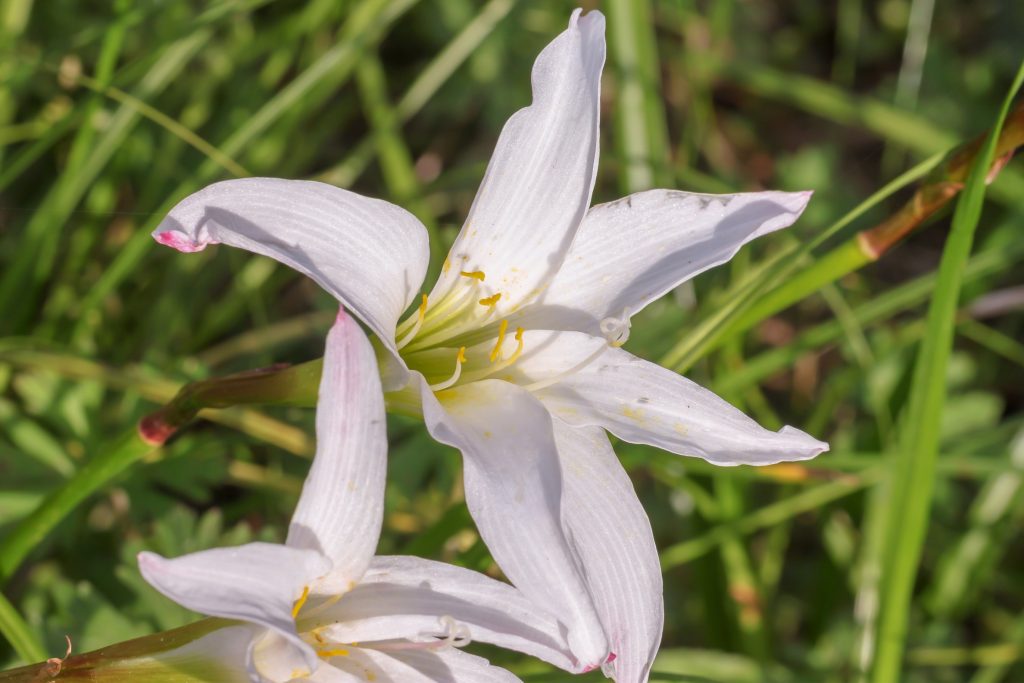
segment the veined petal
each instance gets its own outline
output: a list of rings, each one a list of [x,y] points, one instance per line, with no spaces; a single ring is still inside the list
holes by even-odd
[[[789,425],[776,432],[768,431],[712,392],[676,373],[617,348],[602,344],[603,340],[583,333],[535,331],[524,335],[526,351],[512,368],[516,383],[536,386],[534,393],[554,415],[575,426],[597,425],[603,427],[625,441],[652,445],[681,455],[696,456],[719,465],[761,465],[812,458],[828,449],[828,445]]]
[[[389,350],[395,353],[394,330],[399,317],[419,290],[428,262],[428,243],[426,230],[412,214],[387,202],[366,197],[319,182],[263,178],[249,178],[214,183],[178,203],[153,233],[155,240],[184,252],[198,251],[210,244],[222,243],[271,257],[309,276],[365,322]]]
[[[374,559],[358,586],[331,607],[314,613],[309,620],[300,620],[302,630],[320,630],[328,640],[336,642],[367,642],[391,639],[422,640],[445,635],[445,618],[450,618],[459,625],[468,629],[468,638],[532,655],[570,671],[575,665],[564,635],[565,627],[544,606],[533,603],[514,587],[473,571],[444,563],[406,556],[379,556]]]
[[[316,418],[317,452],[289,528],[287,546],[318,551],[334,562],[329,581],[333,586],[318,585],[318,591],[344,592],[361,577],[375,551],[382,524],[387,451],[383,395],[373,348],[356,321],[341,310],[327,338]]]
[[[582,223],[573,244],[554,279],[537,304],[522,313],[528,327],[552,329],[573,329],[598,335],[600,320],[632,315],[679,284],[732,258],[741,246],[758,237],[791,225],[807,206],[811,193],[762,192],[727,195],[706,195],[667,190],[651,190],[591,208]]]
[[[661,640],[664,617],[661,568],[649,520],[603,430],[598,427],[572,427],[556,418],[552,421],[563,474],[563,520],[573,544],[583,563],[587,583],[615,658],[603,666],[618,683],[645,683]]]
[[[205,615],[235,619],[267,627],[287,639],[293,647],[299,650],[312,671],[317,665],[316,654],[296,634],[292,610],[304,587],[330,569],[330,560],[317,552],[268,543],[252,543],[232,548],[218,548],[194,553],[171,560],[150,552],[141,552],[138,557],[139,567],[144,578],[163,594],[183,606]]]
[[[576,670],[586,670],[603,663],[608,647],[575,557],[561,527],[561,475],[548,411],[526,391],[504,381],[486,380],[440,392],[443,408],[424,382],[422,396],[425,425],[436,440],[458,448],[463,454],[466,502],[481,535],[503,572],[530,600],[558,614],[568,628],[568,643],[579,664]]]
[[[448,291],[462,271],[480,271],[486,274],[485,285],[501,297],[496,304],[498,314],[505,314],[536,294],[550,280],[569,247],[590,202],[597,167],[600,77],[605,58],[604,17],[595,10],[582,17],[577,9],[567,28],[539,54],[532,71],[533,103],[515,114],[506,122],[466,222],[451,249],[446,268],[429,299],[435,300]]]
[[[451,648],[433,651],[417,650],[378,651],[369,647],[352,648],[347,656],[330,659],[333,665],[358,677],[358,680],[367,680],[376,683],[516,683],[521,680],[506,670],[492,666],[485,659]]]

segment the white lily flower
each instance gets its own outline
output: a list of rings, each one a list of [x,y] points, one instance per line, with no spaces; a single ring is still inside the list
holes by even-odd
[[[386,682],[426,681],[507,683],[518,678],[458,649],[472,638],[535,655],[565,669],[576,665],[563,634],[564,626],[547,609],[540,609],[515,588],[473,571],[413,557],[373,557],[381,528],[386,464],[386,436],[383,398],[372,346],[355,321],[342,312],[328,337],[317,414],[317,452],[283,545],[260,543],[203,551],[170,560],[146,551],[139,555],[140,570],[148,582],[177,603],[203,614],[236,620],[251,627],[231,627],[229,641],[240,646],[224,647],[224,659],[242,661],[236,668],[255,682],[309,680],[332,683],[371,680]]]
[[[661,574],[649,522],[605,434],[726,465],[809,459],[829,446],[792,427],[771,433],[712,393],[680,376],[619,349],[628,336],[631,316],[684,281],[731,258],[744,243],[795,222],[811,194],[770,192],[714,196],[665,190],[643,192],[589,209],[598,158],[599,90],[605,51],[603,15],[575,12],[567,29],[539,54],[532,74],[533,102],[506,123],[477,196],[432,291],[402,323],[401,315],[417,296],[428,262],[426,229],[409,213],[388,203],[315,182],[259,178],[219,182],[181,201],[154,233],[159,242],[187,252],[222,243],[270,256],[310,276],[356,314],[377,335],[389,408],[422,415],[433,437],[462,451],[467,502],[483,538],[508,578],[537,604],[552,608],[567,624],[578,671],[599,666],[621,683],[646,680],[661,637],[663,615]]]

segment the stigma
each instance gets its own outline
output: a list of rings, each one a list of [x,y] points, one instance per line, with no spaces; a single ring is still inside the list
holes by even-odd
[[[602,319],[599,324],[600,330],[610,346],[617,348],[625,344],[628,339],[630,334],[631,322],[628,308],[623,310],[622,318],[609,317]]]

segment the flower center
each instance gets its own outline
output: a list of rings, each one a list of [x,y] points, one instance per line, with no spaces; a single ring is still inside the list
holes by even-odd
[[[496,374],[513,364],[524,351],[523,328],[516,328],[514,335],[516,347],[511,353],[507,352],[506,340],[509,330],[508,319],[496,320],[494,314],[503,294],[499,291],[491,291],[486,284],[486,274],[482,271],[460,271],[460,278],[450,290],[436,301],[429,301],[425,294],[417,310],[397,326],[397,346],[407,365],[425,375],[433,392],[440,392],[460,384],[481,380]]]

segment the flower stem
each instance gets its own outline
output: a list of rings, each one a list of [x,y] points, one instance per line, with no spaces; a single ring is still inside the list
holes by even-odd
[[[221,619],[208,618],[174,629],[111,645],[91,652],[60,658],[54,657],[34,664],[0,672],[0,683],[41,683],[47,681],[94,681],[145,680],[151,682],[172,683],[207,680],[223,680],[195,674],[218,671],[223,668],[216,660],[216,652],[210,652],[205,667],[201,656],[192,656],[190,661],[161,661],[161,655],[190,644],[217,630],[230,626],[234,623]],[[181,666],[182,662],[193,666]]]
[[[269,404],[310,406],[315,405],[322,366],[322,358],[293,366],[279,365],[191,383],[184,386],[168,404],[143,418],[139,425],[139,433],[142,439],[153,445],[162,444],[179,429],[195,418],[199,411],[208,408],[221,408],[249,404]]]

